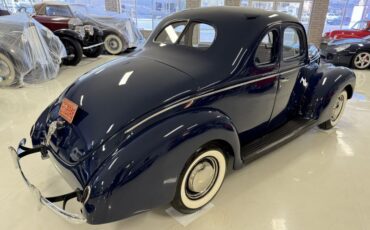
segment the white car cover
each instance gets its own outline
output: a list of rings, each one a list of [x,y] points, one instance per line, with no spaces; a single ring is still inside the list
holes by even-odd
[[[55,78],[58,74],[62,58],[66,56],[66,51],[60,39],[56,36],[48,29],[37,22],[29,16],[25,14],[15,14],[17,15],[0,16],[0,87],[11,86],[21,86],[25,83],[36,83]]]

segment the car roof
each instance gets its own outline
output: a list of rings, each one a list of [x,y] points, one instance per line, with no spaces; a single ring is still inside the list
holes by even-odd
[[[200,81],[207,80],[205,75],[222,80],[226,76],[232,75],[242,58],[250,58],[255,48],[264,34],[271,25],[282,23],[292,23],[304,29],[297,18],[284,13],[241,7],[208,7],[202,8],[185,10],[171,15],[162,20],[151,34],[143,50],[139,55],[155,59],[181,70]],[[188,21],[205,23],[214,27],[216,32],[215,39],[210,47],[206,50],[199,50],[199,49],[176,44],[163,46],[155,40],[159,33],[169,24],[179,21]]]

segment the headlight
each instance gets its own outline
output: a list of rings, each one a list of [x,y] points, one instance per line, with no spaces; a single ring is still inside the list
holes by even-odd
[[[74,29],[78,26],[83,26],[83,24],[81,20],[77,18],[73,18],[69,20],[68,23],[69,29]]]
[[[74,32],[75,31],[80,34],[83,39],[85,36],[85,28],[82,26],[77,26],[74,28]]]
[[[346,45],[341,45],[335,48],[334,49],[338,52],[339,52],[343,51],[347,49],[352,45],[348,44],[344,44]]]
[[[95,35],[94,34],[94,27],[91,25],[85,25],[84,28],[85,32],[87,33],[91,36]]]

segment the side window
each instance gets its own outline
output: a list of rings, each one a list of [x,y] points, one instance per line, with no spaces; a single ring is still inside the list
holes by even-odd
[[[298,31],[296,29],[289,27],[284,30],[283,49],[283,59],[285,60],[293,58],[298,57],[300,56],[302,52],[301,41]]]
[[[189,28],[185,33],[180,42],[181,45],[183,45],[197,48],[202,49],[206,49],[210,47],[213,43],[214,40],[216,36],[216,32],[214,28],[211,26],[207,24],[203,23],[192,23],[189,27]]]
[[[255,54],[255,56],[254,60],[256,65],[258,66],[263,65],[270,64],[275,62],[274,48],[276,44],[276,32],[272,31],[269,31],[264,37],[260,43]]]
[[[71,17],[73,16],[71,12],[68,7],[69,6],[46,6],[46,15],[49,16],[58,16],[67,17]]]
[[[162,30],[156,38],[155,41],[160,43],[169,44],[175,44],[177,41],[179,37],[184,30],[186,26],[187,22],[185,21],[181,22],[177,22],[169,25]]]

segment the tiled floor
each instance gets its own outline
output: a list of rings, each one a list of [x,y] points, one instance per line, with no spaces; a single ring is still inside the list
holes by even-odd
[[[369,149],[370,131],[370,71],[357,71],[357,85],[355,97],[347,104],[347,108],[342,120],[336,128],[326,132],[315,128],[292,142],[264,157],[229,175],[217,196],[212,202],[212,207],[185,227],[166,214],[167,205],[122,221],[99,226],[79,225],[69,224],[45,208],[37,212],[32,197],[14,167],[7,150],[8,145],[15,145],[23,137],[28,137],[30,128],[39,114],[63,89],[84,72],[113,58],[114,57],[102,57],[92,62],[85,60],[78,67],[62,68],[61,75],[56,79],[42,84],[29,86],[19,89],[0,89],[0,202],[0,229],[80,229],[185,229],[237,229],[266,230],[361,230],[370,229],[370,153]],[[66,187],[50,163],[33,156],[21,162],[32,181],[49,194],[61,193]]]

